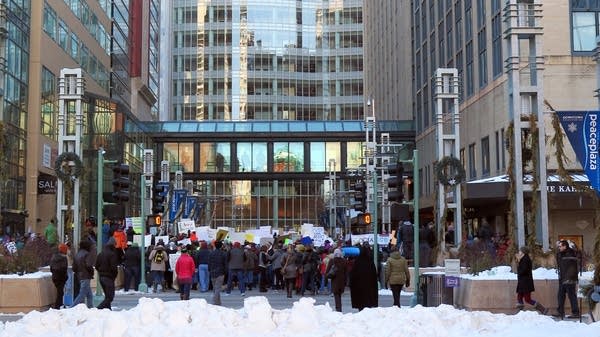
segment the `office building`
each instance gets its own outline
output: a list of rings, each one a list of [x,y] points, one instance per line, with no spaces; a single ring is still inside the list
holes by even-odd
[[[401,11],[396,18],[384,15],[399,5],[383,1],[377,1],[366,6],[365,18],[388,18],[381,26],[396,27],[399,22],[411,21],[411,36],[396,31],[399,42],[396,55],[365,68],[366,78],[374,74],[393,72],[405,62],[404,50],[410,47],[411,55],[413,112],[415,116],[417,149],[422,153],[420,167],[422,187],[420,192],[423,218],[434,219],[437,188],[434,163],[437,159],[436,136],[435,71],[439,68],[457,68],[459,82],[460,150],[457,154],[466,169],[466,182],[463,198],[463,237],[475,236],[482,221],[487,221],[502,235],[507,233],[509,201],[507,172],[511,155],[507,148],[507,131],[515,115],[527,119],[542,110],[547,151],[542,155],[547,165],[548,216],[543,219],[549,226],[549,240],[553,242],[561,235],[584,235],[584,246],[591,247],[591,236],[585,236],[592,227],[594,214],[589,197],[568,187],[556,177],[557,163],[553,153],[555,149],[549,142],[555,132],[551,120],[553,110],[594,110],[598,107],[594,92],[596,86],[596,63],[593,56],[600,9],[593,2],[560,0],[556,1],[446,0],[442,1],[418,0],[411,2],[410,10]],[[570,144],[566,141],[565,148],[572,162],[567,167],[578,184],[586,184],[586,177],[581,175],[581,166],[576,160]],[[535,170],[530,163],[525,166],[524,175]],[[529,192],[522,192],[527,203],[533,198]],[[374,96],[389,96],[380,89]],[[406,95],[401,89],[391,95]],[[365,23],[367,31],[373,24]],[[366,31],[365,37],[375,33]]]

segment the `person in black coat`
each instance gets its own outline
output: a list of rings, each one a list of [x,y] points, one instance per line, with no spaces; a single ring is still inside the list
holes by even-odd
[[[127,244],[128,246],[124,254],[124,291],[128,292],[131,285],[131,281],[134,280],[134,290],[137,290],[139,286],[141,274],[141,252],[139,247],[137,243],[128,242]]]
[[[548,310],[540,303],[531,298],[531,293],[535,291],[532,273],[532,263],[529,254],[529,248],[523,245],[516,254],[516,258],[518,262],[517,273],[517,278],[518,278],[516,291],[517,293],[517,309],[522,310],[524,307],[524,301],[533,306],[534,306],[537,311],[545,315]]]
[[[331,280],[331,284],[332,292],[334,297],[335,307],[336,311],[342,312],[342,304],[341,297],[344,291],[346,286],[347,272],[347,265],[346,261],[343,257],[343,252],[338,248],[334,250],[333,259],[330,259],[326,268],[326,274]],[[330,276],[329,272],[330,272],[332,268],[335,270],[335,274]]]
[[[54,309],[60,309],[63,305],[64,287],[66,282],[68,278],[68,261],[66,255],[68,251],[68,247],[65,243],[58,244],[58,250],[54,254],[51,259],[50,264],[50,268],[52,275],[52,280],[56,288],[57,293],[57,297],[55,302],[53,306]]]
[[[213,286],[213,294],[212,301],[214,305],[221,305],[221,300],[220,295],[226,271],[227,271],[227,254],[222,248],[222,242],[217,240],[214,244],[214,250],[209,254],[208,261],[208,268],[211,279]]]
[[[565,240],[561,240],[559,243],[559,251],[556,257],[559,277],[558,304],[557,313],[552,316],[563,318],[565,313],[564,308],[565,296],[568,296],[571,305],[572,315],[568,318],[574,318],[579,317],[580,313],[576,293],[577,292],[578,274],[580,266],[579,258],[575,250],[570,247],[569,242]]]
[[[352,307],[356,308],[360,311],[367,307],[378,307],[378,286],[377,271],[368,247],[362,246],[360,249],[360,253],[354,262],[353,266],[350,273],[350,290]]]
[[[104,294],[104,299],[97,307],[98,309],[102,309],[106,308],[111,310],[111,304],[115,295],[115,282],[118,272],[119,257],[116,251],[114,238],[110,238],[107,243],[103,248],[102,252],[97,256],[95,266],[99,276],[100,281]]]

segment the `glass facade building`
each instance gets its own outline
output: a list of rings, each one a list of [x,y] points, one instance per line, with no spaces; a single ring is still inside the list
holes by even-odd
[[[255,0],[231,1],[180,0],[170,2],[170,35],[163,50],[171,50],[169,95],[162,95],[170,98],[167,120],[362,120],[364,107],[363,92],[362,50],[362,1],[330,1],[313,0],[305,1],[287,0],[275,1]]]
[[[0,2],[1,12],[0,32],[2,41],[0,56],[4,59],[2,83],[3,92],[1,98],[0,119],[3,124],[0,159],[0,168],[2,179],[2,196],[1,205],[3,209],[23,210],[25,206],[26,171],[25,167],[28,154],[27,133],[29,78],[30,8],[30,0]]]
[[[235,0],[231,1],[180,0],[162,4],[161,49],[171,51],[167,59],[163,53],[161,70],[170,69],[167,74],[161,72],[161,120],[176,121],[196,121],[200,123],[164,123],[164,128],[177,127],[178,136],[154,137],[159,147],[156,160],[169,160],[172,170],[181,170],[195,191],[206,203],[200,223],[214,226],[227,225],[238,229],[266,225],[287,230],[297,228],[304,223],[323,224],[322,214],[327,214],[329,182],[325,179],[330,169],[339,173],[361,164],[362,142],[361,124],[364,117],[363,76],[363,30],[362,1],[282,0]],[[344,121],[353,124],[352,131],[344,128]],[[336,161],[336,167],[330,167],[330,160]]]

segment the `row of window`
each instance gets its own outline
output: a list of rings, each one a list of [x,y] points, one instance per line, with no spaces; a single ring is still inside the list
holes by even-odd
[[[263,53],[259,54],[249,53],[240,60],[240,68],[244,67],[250,71],[275,71],[309,73],[336,72],[363,72],[363,59],[361,55],[329,56],[278,56],[265,54]],[[228,70],[232,68],[232,56],[223,54],[212,54],[201,56],[187,54],[189,55],[173,55],[173,66],[174,72],[194,71],[205,70]]]
[[[71,10],[73,14],[77,17],[86,28],[90,34],[100,45],[107,54],[110,54],[110,36],[106,31],[103,25],[99,21],[96,15],[89,7],[87,1],[79,0],[63,0]],[[100,4],[110,18],[110,11],[105,10],[110,8],[110,4]],[[48,22],[45,15],[44,25],[48,24],[52,24],[56,25],[56,15],[54,15],[54,23]],[[45,7],[49,7],[46,2]],[[48,30],[52,32],[52,29]]]
[[[271,6],[264,3],[257,5],[241,5],[239,13],[239,21],[252,23],[257,22],[285,23],[289,24],[294,23],[300,25],[320,25],[325,24],[329,25],[338,24],[359,24],[363,23],[362,11],[361,8],[328,9],[304,8],[294,8],[287,5],[279,6]],[[233,14],[231,6],[204,6],[200,5],[196,7],[178,7],[173,10],[173,18],[175,24],[195,24],[199,22],[207,23],[210,22],[232,22]]]
[[[361,79],[348,80],[342,81],[331,81],[328,85],[324,85],[322,80],[296,80],[266,79],[262,80],[258,79],[249,79],[233,92],[231,80],[213,80],[207,79],[206,81],[198,80],[173,80],[173,88],[172,95],[177,96],[218,95],[228,95],[234,93],[261,96],[315,97],[363,96],[363,84]]]
[[[364,103],[326,104],[322,103],[316,104],[266,103],[239,104],[239,120],[364,120]],[[177,120],[232,120],[232,105],[224,103],[190,104],[183,104],[179,103],[173,105],[173,111],[170,119]]]
[[[90,50],[79,38],[74,32],[70,32],[68,27],[62,19],[58,18],[55,11],[46,3],[44,10],[44,24],[43,28],[45,33],[51,38],[76,62],[80,65],[83,70],[103,88],[109,90],[109,72],[103,64]]]
[[[338,172],[344,171],[348,168],[358,168],[362,163],[362,155],[363,151],[361,142],[241,142],[234,143],[225,142],[217,142],[213,143],[198,143],[196,149],[193,143],[163,143],[163,160],[168,160],[172,166],[178,167],[185,172],[327,172],[333,169]],[[330,160],[335,160],[336,168],[330,167]],[[193,167],[196,157],[199,167]],[[346,154],[342,162],[342,151]]]
[[[363,39],[362,32],[358,31],[342,32],[316,32],[298,31],[294,28],[289,30],[274,27],[270,29],[257,29],[250,31],[242,31],[239,42],[233,40],[233,35],[230,29],[205,30],[197,31],[182,31],[174,32],[173,43],[175,48],[220,47],[236,45],[252,47],[267,48],[275,48],[279,47],[290,48],[361,48],[363,45]]]

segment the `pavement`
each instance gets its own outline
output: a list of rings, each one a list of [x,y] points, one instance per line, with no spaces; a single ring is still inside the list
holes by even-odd
[[[241,296],[240,291],[235,289],[228,296],[222,291],[221,296],[222,306],[230,308],[239,309],[243,308],[245,298],[256,296],[265,296],[273,309],[279,310],[292,308],[294,302],[298,301],[301,296],[294,294],[292,298],[287,298],[285,291],[281,291],[269,290],[268,292],[262,293],[255,289],[246,292],[245,296]],[[118,311],[131,309],[137,305],[140,298],[144,297],[151,298],[159,298],[164,301],[179,301],[179,294],[172,290],[160,291],[157,293],[143,293],[136,291],[125,292],[121,289],[116,292],[112,307],[113,311]],[[335,307],[333,296],[328,294],[318,294],[303,297],[311,297],[315,299],[315,305],[325,305],[327,302],[333,311]],[[343,313],[355,313],[359,311],[351,307],[349,287],[342,296],[342,309]],[[197,290],[191,290],[190,299],[204,298],[208,303],[212,303],[212,291],[208,292],[201,292]],[[379,300],[379,307],[392,307],[393,299],[391,295],[383,295],[380,291]],[[0,314],[0,321],[4,322],[15,321],[21,318],[23,314]],[[409,306],[411,301],[412,293],[403,293],[401,297],[401,306]]]

